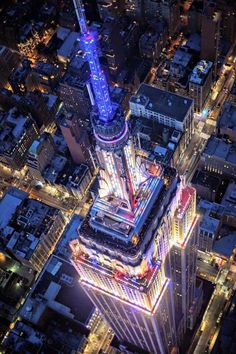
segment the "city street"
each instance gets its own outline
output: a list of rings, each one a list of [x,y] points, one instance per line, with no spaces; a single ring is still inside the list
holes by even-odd
[[[224,307],[226,302],[226,298],[224,293],[218,288],[216,288],[211,299],[208,307],[206,311],[202,322],[196,335],[199,338],[196,346],[194,350],[189,349],[191,350],[187,353],[200,354],[207,353],[212,340],[215,339],[215,335],[218,331],[218,327],[216,322],[219,316],[220,312],[224,310]]]

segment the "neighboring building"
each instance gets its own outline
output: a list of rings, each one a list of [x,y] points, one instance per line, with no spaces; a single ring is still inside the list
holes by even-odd
[[[69,167],[65,158],[59,155],[55,155],[52,159],[50,163],[43,172],[43,176],[47,183],[55,187],[59,191],[63,194],[69,194],[74,197],[78,200],[82,200],[86,195],[88,191],[88,188],[92,180],[92,175],[88,166],[83,164],[76,166]]]
[[[66,68],[72,56],[76,50],[79,50],[79,46],[78,42],[79,36],[80,36],[78,32],[69,32],[69,33],[65,38],[60,48],[58,49],[57,53],[58,61],[65,65],[63,66]]]
[[[81,164],[83,165],[78,166],[73,172],[73,174],[69,176],[68,181],[66,185],[66,188],[70,190],[71,192],[76,198],[81,199],[85,196],[87,190],[90,184],[92,179],[92,175],[88,167],[88,166]]]
[[[61,316],[64,320],[81,326],[85,333],[89,334],[89,324],[95,309],[93,305],[85,295],[78,281],[78,276],[76,271],[72,265],[67,261],[59,257],[52,255],[49,259],[45,267],[39,276],[30,294],[21,310],[21,318],[34,325],[39,325],[46,313],[50,314],[50,309],[54,315],[59,314],[58,318]],[[77,301],[72,301],[79,297],[80,301],[80,305],[79,307]]]
[[[31,66],[31,70],[28,76],[27,75],[26,84],[27,90],[30,91],[38,90],[45,93],[49,93],[53,91],[59,80],[61,72],[61,69],[57,66],[46,62],[38,61],[33,65]]]
[[[16,107],[22,112],[26,114],[30,113],[37,124],[38,128],[47,127],[55,121],[56,113],[58,112],[61,102],[56,95],[48,94],[44,94],[38,91],[30,92],[25,93],[20,95],[12,93],[12,91],[2,88],[0,91],[0,102],[1,106],[5,109],[9,109],[12,107]]]
[[[157,121],[162,124],[167,126],[172,127],[184,133],[184,149],[188,144],[192,136],[194,128],[193,123],[193,100],[186,97],[183,97],[167,91],[164,91],[158,88],[145,84],[141,84],[135,96],[131,97],[130,102],[130,106],[131,114],[135,116],[145,117],[152,120]]]
[[[223,224],[232,227],[236,227],[236,205],[231,204],[229,205],[223,205],[213,202],[213,203],[203,199],[199,201],[198,208],[199,209],[201,214],[208,213],[215,219],[216,219],[220,220],[221,224]]]
[[[236,145],[214,136],[211,136],[208,140],[207,144],[201,156],[200,162],[203,167],[208,171],[217,173],[221,175],[225,175],[235,177],[236,169]]]
[[[225,135],[231,140],[235,143],[236,143],[236,106],[229,102],[225,102],[221,112],[219,120],[217,125],[218,131],[221,135]]]
[[[61,100],[62,100],[67,111],[72,112],[77,114],[80,118],[81,123],[84,121],[88,121],[91,111],[91,107],[92,93],[89,85],[90,75],[90,71],[88,65],[81,56],[77,56],[72,60],[70,65],[59,84],[59,93]]]
[[[151,29],[147,31],[142,35],[141,36],[139,40],[139,51],[141,56],[145,58],[152,59],[150,60],[154,61],[158,59],[165,44],[166,38],[165,28],[164,30],[163,28],[163,32],[158,32]]]
[[[98,0],[97,3],[99,14],[100,17],[103,21],[107,19],[107,17],[120,17],[120,15],[124,12],[125,8],[125,1],[123,0]]]
[[[192,59],[192,54],[190,54],[188,48],[181,46],[176,51],[172,60],[170,64],[170,69],[169,69],[171,76],[172,76],[176,79],[177,77],[178,79],[185,76],[187,73],[189,69],[190,64]]]
[[[212,252],[213,247],[214,243],[217,238],[221,224],[220,220],[212,216],[211,215],[211,210],[207,210],[203,216],[199,225],[199,242],[198,249],[204,252]]]
[[[208,62],[204,60],[201,60],[194,68],[190,77],[189,84],[189,94],[194,100],[194,108],[197,113],[201,113],[205,103],[211,89],[212,81],[212,62]]]
[[[160,1],[150,0],[145,0],[147,1],[143,1],[143,8],[144,16],[147,22],[152,21],[150,20],[155,20],[160,17]]]
[[[27,167],[28,165],[29,172],[32,177],[35,181],[43,181],[42,173],[45,168],[50,162],[56,151],[56,149],[52,136],[48,133],[43,133],[40,137],[33,142],[28,152]]]
[[[19,107],[22,107],[25,111],[29,111],[36,122],[39,128],[46,127],[55,122],[56,115],[59,109],[61,102],[57,96],[52,94],[45,94],[38,91],[30,92],[24,95],[19,103]]]
[[[20,311],[20,318],[15,322],[14,330],[10,331],[3,343],[4,348],[13,349],[20,348],[21,353],[27,351],[32,347],[34,352],[57,353],[62,352],[66,354],[74,353],[83,353],[87,345],[90,333],[95,336],[94,329],[101,325],[101,317],[91,302],[84,293],[78,281],[78,274],[70,263],[56,256],[52,256],[39,276]],[[91,348],[87,347],[89,353]]]
[[[221,181],[219,176],[213,175],[212,175],[207,171],[196,170],[196,171],[191,181],[191,183],[197,191],[198,196],[202,198],[207,199],[210,201],[215,201],[220,187]]]
[[[9,254],[11,255],[22,264],[40,272],[50,255],[53,251],[63,231],[65,224],[65,220],[62,214],[59,210],[32,199],[28,199],[26,192],[24,196],[19,198],[14,196],[18,206],[14,213],[9,216],[9,210],[6,209],[3,213],[8,216],[9,221],[7,225],[9,232],[5,240],[6,245],[5,246]],[[12,193],[11,190],[6,193],[3,199],[11,197],[12,199]]]
[[[9,77],[13,70],[19,65],[20,61],[20,54],[4,46],[0,46],[0,87],[4,87],[8,82]]]
[[[236,185],[233,181],[232,183],[229,183],[229,184],[222,199],[221,204],[223,206],[228,208],[235,209],[236,207]]]
[[[233,104],[234,105],[236,105],[236,80],[235,80],[230,92],[228,97],[227,100],[229,102]]]
[[[235,1],[223,0],[219,0],[217,4],[222,13],[221,28],[221,30],[222,38],[232,44],[235,42],[236,38],[236,5]]]
[[[201,1],[193,1],[190,7],[188,14],[188,28],[189,30],[192,34],[201,32],[202,22],[203,5],[203,1],[199,0]]]
[[[81,127],[79,117],[76,115],[66,113],[59,116],[59,123],[61,130],[70,152],[72,158],[75,164],[79,164],[83,163],[93,167],[90,156],[89,151],[91,145],[89,139],[88,134],[85,128]]]
[[[0,161],[14,169],[19,170],[25,165],[28,151],[34,139],[38,137],[38,130],[34,121],[30,115],[24,115],[22,114],[14,108],[13,108],[7,112],[0,111]]]
[[[122,25],[119,20],[114,18],[108,17],[104,21],[102,28],[99,34],[100,38],[100,44],[103,54],[106,58],[108,67],[111,77],[115,77],[120,71],[123,67],[127,58],[127,53],[124,47],[122,31]]]
[[[160,4],[160,10],[162,18],[167,22],[170,36],[172,36],[176,33],[178,32],[180,25],[180,10],[179,1],[177,0],[162,0]]]
[[[127,16],[136,20],[143,20],[143,0],[129,0],[131,1],[127,1],[125,5],[125,8]]]
[[[20,307],[22,302],[33,283],[35,277],[35,273],[29,268],[21,264],[13,258],[9,257],[6,252],[0,250],[0,310],[1,332],[1,336],[3,332],[4,323],[6,326],[6,333],[9,328],[10,323],[14,322],[16,318]]]
[[[217,62],[219,54],[220,29],[221,15],[220,11],[217,11],[213,4],[206,2],[202,17],[201,38],[201,53],[200,57],[205,60],[210,61],[214,63],[213,73],[215,74],[216,70]]]
[[[52,158],[50,162],[46,167],[43,172],[43,177],[46,181],[48,183],[52,185],[55,185],[57,180],[63,172],[64,168],[67,166],[67,162],[68,162],[67,158],[59,154],[55,154]]]
[[[29,74],[29,73],[31,70],[31,62],[27,59],[23,59],[20,64],[11,74],[9,78],[9,82],[14,93],[17,94],[23,94],[27,92],[26,83],[26,79]]]

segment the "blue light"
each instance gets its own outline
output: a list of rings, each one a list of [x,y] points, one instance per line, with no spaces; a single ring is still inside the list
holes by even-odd
[[[209,110],[205,108],[204,110],[203,108],[202,115],[205,119],[207,116],[208,118]]]
[[[100,66],[98,53],[97,48],[97,38],[96,33],[92,32],[88,30],[86,21],[84,8],[81,0],[73,0],[74,2],[75,8],[81,31],[81,41],[83,49],[85,52],[87,61],[88,61],[91,73],[91,82],[93,89],[95,98],[95,102],[99,113],[99,119],[104,122],[109,122],[113,117],[113,109],[112,104],[110,98],[109,90],[105,76]]]

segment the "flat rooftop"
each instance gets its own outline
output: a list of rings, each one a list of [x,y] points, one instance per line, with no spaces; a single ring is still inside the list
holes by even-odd
[[[21,311],[22,317],[33,323],[37,324],[47,308],[48,308],[61,315],[77,321],[86,326],[89,322],[95,308],[82,289],[80,284],[78,281],[78,274],[73,265],[59,257],[53,255],[48,263],[40,275],[35,286],[23,307]],[[40,299],[44,299],[43,303]]]
[[[180,96],[171,92],[162,90],[156,87],[149,85],[145,84],[141,84],[136,95],[131,97],[130,102],[133,103],[143,105],[147,109],[176,120],[183,122],[189,110],[193,104],[193,100],[187,97]]]
[[[219,158],[220,159],[224,160],[232,164],[236,164],[236,144],[232,144],[228,143],[221,139],[214,136],[211,136],[208,141],[203,153],[210,156]]]
[[[228,258],[232,255],[233,249],[235,248],[236,244],[236,232],[232,232],[226,236],[224,236],[220,239],[215,241],[213,248],[213,252],[215,252]]]
[[[220,220],[217,219],[210,216],[209,213],[206,213],[200,223],[200,229],[207,230],[209,232],[215,233],[217,230],[220,224]]]
[[[203,85],[205,82],[208,75],[209,74],[213,64],[212,62],[204,60],[202,60],[198,62],[198,63],[194,68],[191,74],[190,78],[190,82],[191,82],[198,85]]]
[[[218,127],[221,129],[226,129],[233,130],[235,133],[236,131],[236,106],[233,105],[229,102],[225,102],[220,117],[218,124]]]
[[[192,55],[187,52],[180,47],[175,53],[173,60],[173,64],[178,65],[180,65],[186,68],[189,64],[192,58]]]
[[[29,116],[21,114],[16,108],[13,108],[7,112],[0,111],[0,153],[9,153],[19,142],[21,137],[26,133],[29,126],[30,122],[32,122]]]

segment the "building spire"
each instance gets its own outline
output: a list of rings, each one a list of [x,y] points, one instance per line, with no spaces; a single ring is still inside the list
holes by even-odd
[[[88,29],[84,8],[83,4],[81,0],[73,0],[74,5],[77,17],[81,32],[81,40],[89,65],[91,73],[91,82],[93,90],[95,97],[95,102],[99,115],[99,119],[101,122],[106,123],[112,120],[114,115],[112,104],[110,98],[109,90],[107,82],[104,74],[100,66],[99,58],[97,48],[97,43],[96,34]]]

